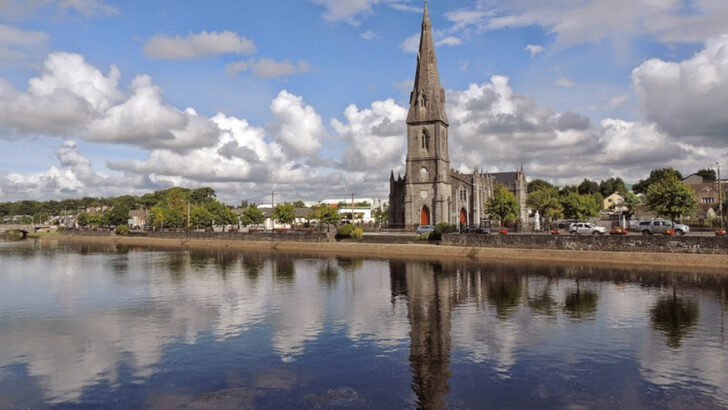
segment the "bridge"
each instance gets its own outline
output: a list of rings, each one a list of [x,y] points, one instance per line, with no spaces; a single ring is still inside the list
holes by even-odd
[[[25,224],[26,225],[20,224],[0,224],[0,236],[4,236],[10,232],[18,232],[22,234],[24,239],[28,233],[33,233],[42,226],[31,225]]]

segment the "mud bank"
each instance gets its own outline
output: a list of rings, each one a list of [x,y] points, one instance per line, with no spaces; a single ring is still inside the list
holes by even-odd
[[[60,235],[38,239],[43,242],[90,243],[149,247],[158,248],[268,251],[315,255],[342,255],[384,258],[448,259],[494,261],[550,262],[588,264],[619,267],[640,266],[670,267],[683,269],[700,268],[707,268],[728,273],[728,255],[715,255],[674,253],[620,252],[494,248],[438,245],[432,244],[390,244],[335,242],[318,243],[312,242],[252,241],[238,241],[211,239],[168,239],[112,236],[98,237],[76,235],[71,236]]]

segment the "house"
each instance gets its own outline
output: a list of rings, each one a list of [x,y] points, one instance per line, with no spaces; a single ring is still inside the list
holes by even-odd
[[[721,198],[719,194],[719,183],[702,177],[696,174],[693,174],[683,179],[683,182],[693,190],[695,194],[695,199],[698,205],[698,215],[707,215],[709,209],[713,209],[717,211]],[[723,195],[722,199],[725,203],[727,191],[726,186],[728,181],[722,180],[720,185],[722,185]]]
[[[613,212],[619,213],[628,211],[628,207],[624,205],[626,199],[619,192],[615,192],[603,200],[603,210]]]
[[[128,227],[139,229],[143,229],[146,227],[146,223],[150,213],[148,210],[133,210],[129,212]]]

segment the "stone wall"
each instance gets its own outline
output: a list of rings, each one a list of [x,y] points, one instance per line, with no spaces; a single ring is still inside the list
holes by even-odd
[[[703,254],[728,254],[728,237],[706,236],[702,237],[694,236],[676,237],[670,236],[583,236],[561,235],[489,235],[467,234],[444,234],[441,243],[443,245],[473,247],[525,249],[597,251],[636,252],[684,253]]]
[[[327,233],[314,233],[292,232],[281,233],[261,232],[254,233],[232,232],[192,232],[188,233],[184,232],[148,232],[146,236],[150,238],[163,239],[204,239],[227,240],[274,242],[329,242],[329,237]]]
[[[115,232],[107,230],[79,230],[67,229],[58,232],[64,235],[81,236],[104,237],[113,236]]]

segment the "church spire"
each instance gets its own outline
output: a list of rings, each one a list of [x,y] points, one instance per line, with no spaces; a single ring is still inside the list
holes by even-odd
[[[427,1],[425,1],[420,43],[414,87],[410,100],[410,108],[406,123],[441,121],[447,125],[448,121],[445,109],[445,93],[440,84],[439,75],[433,40],[432,27],[430,20]]]

